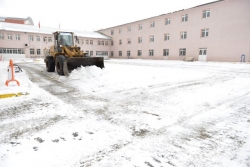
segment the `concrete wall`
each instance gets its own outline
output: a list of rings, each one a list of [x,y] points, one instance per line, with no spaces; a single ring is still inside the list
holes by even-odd
[[[250,0],[226,0],[218,2],[172,13],[146,19],[102,30],[100,32],[111,37],[114,43],[114,45],[110,47],[110,51],[114,51],[114,58],[126,58],[127,51],[130,50],[131,58],[156,59],[160,59],[181,60],[185,57],[179,55],[179,48],[186,48],[186,56],[192,56],[197,60],[199,56],[199,48],[207,48],[207,61],[239,61],[242,54],[246,55],[246,60],[250,62]],[[201,37],[201,29],[209,29],[209,37]],[[202,18],[203,10],[210,10],[210,17],[206,18]],[[183,31],[187,31],[187,39],[181,39],[179,34]],[[188,22],[182,22],[181,19],[183,14],[188,14]],[[164,41],[164,34],[170,33],[170,41]],[[163,49],[169,49],[169,56],[163,56]],[[165,25],[165,19],[170,17],[171,21],[170,25]],[[154,56],[149,56],[149,50],[154,49]],[[154,35],[154,42],[149,42],[149,37]],[[142,50],[142,56],[137,56],[137,50]],[[138,25],[140,24],[144,25],[142,30],[138,30]],[[155,27],[150,27],[150,22],[155,21]],[[138,37],[142,37],[142,43],[138,43]],[[127,27],[131,26],[131,32],[127,32]],[[131,44],[127,44],[127,39],[131,38]],[[122,51],[123,56],[119,56],[119,51]],[[114,35],[111,35],[111,30],[114,30]],[[119,44],[119,40],[122,40],[122,45]],[[122,29],[122,33],[118,33],[120,29]]]

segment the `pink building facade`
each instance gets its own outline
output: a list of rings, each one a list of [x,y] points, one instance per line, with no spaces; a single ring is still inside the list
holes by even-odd
[[[98,31],[112,38],[110,49],[110,57],[119,58],[128,58],[153,59],[182,60],[186,57],[194,57],[195,60],[204,61],[215,61],[238,62],[244,58],[245,61],[250,61],[250,0],[225,0],[206,4],[184,10],[174,12],[142,20],[105,29]]]
[[[45,28],[36,26],[30,25],[25,25],[8,23],[0,22],[0,56],[4,59],[16,58],[14,59],[23,58],[45,58],[46,52],[50,47],[54,45],[53,32],[58,31],[58,29],[52,28]],[[90,56],[99,56],[108,57],[110,41],[112,39],[108,37],[97,32],[78,31],[73,33],[78,37],[79,41],[74,44],[80,47],[82,51],[89,53]],[[59,30],[62,31],[71,31],[69,30]]]

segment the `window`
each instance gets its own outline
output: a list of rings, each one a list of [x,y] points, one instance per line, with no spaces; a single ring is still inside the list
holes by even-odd
[[[181,32],[181,39],[186,39],[187,37],[187,32]]]
[[[142,55],[142,50],[138,50],[137,55],[140,56]]]
[[[119,40],[119,45],[123,44],[122,43],[122,40]]]
[[[150,36],[149,39],[150,42],[154,42],[154,36]]]
[[[155,21],[151,21],[150,23],[150,27],[155,27]]]
[[[170,40],[170,34],[164,34],[164,39],[165,41]]]
[[[17,49],[15,48],[13,48],[13,54],[17,54]]]
[[[113,46],[113,41],[111,41],[111,45]]]
[[[183,48],[179,49],[179,56],[185,56],[186,54],[186,48]]]
[[[29,41],[33,41],[33,35],[29,35]]]
[[[40,49],[37,49],[37,55],[40,55],[41,54]]]
[[[46,42],[47,42],[47,37],[43,37],[43,41]]]
[[[113,51],[112,52],[111,50],[110,55],[113,56]]]
[[[142,37],[138,37],[138,43],[142,43]]]
[[[86,44],[89,45],[89,40],[86,40]]]
[[[16,40],[20,40],[20,34],[16,34]]]
[[[186,15],[182,15],[182,22],[184,22],[188,21],[188,14],[184,14]]]
[[[163,49],[163,56],[169,56],[169,49]]]
[[[129,37],[127,40],[127,44],[131,44],[131,39]]]
[[[36,41],[40,41],[40,36],[36,36]]]
[[[82,38],[81,42],[82,40],[82,44],[84,44],[84,40]]]
[[[108,45],[108,41],[105,41],[105,45]]]
[[[108,51],[96,51],[96,55],[99,56],[108,56]]]
[[[8,40],[12,40],[12,34],[7,34],[7,38]]]
[[[90,56],[93,56],[93,51],[90,51]]]
[[[48,42],[52,42],[52,37],[48,37]],[[78,39],[78,43],[79,45],[79,41]]]
[[[122,32],[122,29],[119,29],[119,34],[123,33]]]
[[[207,53],[207,49],[205,48],[200,48],[199,51],[199,55],[206,55]]]
[[[111,30],[111,35],[114,35],[114,30]]]
[[[122,56],[122,51],[119,51],[119,56]]]
[[[101,45],[101,41],[98,41],[98,45]]]
[[[171,21],[170,18],[166,18],[165,21],[165,25],[169,25]]]
[[[210,10],[204,10],[203,12],[203,16],[201,17],[205,18],[210,17]]]
[[[101,41],[101,45],[104,45],[104,41]]]
[[[140,30],[143,28],[142,24],[139,24],[138,27],[139,31]]]
[[[13,48],[7,48],[6,50],[7,52],[5,53],[9,54],[12,54],[13,52]]]
[[[93,45],[93,40],[90,40],[90,45]]]
[[[86,51],[87,54],[85,55],[89,56],[89,51]]]
[[[209,29],[202,29],[201,36],[202,37],[207,37],[209,34]]]
[[[130,51],[127,51],[127,55],[129,58],[130,54]]]
[[[131,26],[128,26],[127,29],[128,32],[132,31],[131,30]]]
[[[0,33],[0,40],[3,39],[4,39],[4,33]]]
[[[30,54],[34,54],[34,49],[30,49]]]
[[[149,56],[154,56],[154,50],[149,50]]]

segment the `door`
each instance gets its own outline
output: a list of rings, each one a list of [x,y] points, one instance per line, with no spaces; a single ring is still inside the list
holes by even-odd
[[[207,57],[207,49],[205,48],[200,48],[199,51],[199,59],[197,60],[202,61],[206,61]]]

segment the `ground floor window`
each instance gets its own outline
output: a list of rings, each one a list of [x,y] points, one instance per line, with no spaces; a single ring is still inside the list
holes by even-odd
[[[96,51],[96,56],[108,56],[108,51]]]
[[[149,50],[149,56],[154,56],[154,50]]]
[[[93,51],[90,51],[90,56],[93,56]]]
[[[200,48],[199,51],[199,55],[206,55],[207,53],[207,49],[205,48]]]
[[[110,54],[112,56],[114,56],[113,51],[111,51]]]
[[[37,49],[37,55],[40,55],[41,54],[40,49]]]
[[[30,50],[30,54],[34,54],[34,49],[31,48]]]
[[[0,48],[0,53],[9,54],[24,54],[24,49],[20,48]]]
[[[163,49],[163,56],[169,56],[169,49]]]
[[[122,56],[122,51],[119,51],[119,56]]]
[[[185,56],[186,54],[186,48],[180,48],[179,51],[179,56]]]
[[[136,55],[141,56],[142,54],[142,50],[138,50],[138,54]]]
[[[130,56],[130,51],[127,51],[127,56]]]

